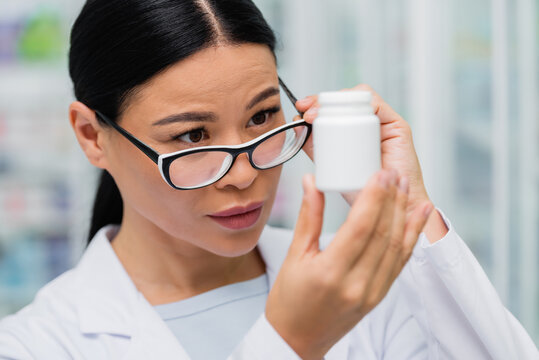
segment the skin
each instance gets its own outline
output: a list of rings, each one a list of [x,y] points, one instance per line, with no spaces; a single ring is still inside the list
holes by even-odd
[[[407,213],[409,214],[426,202],[432,203],[427,193],[423,180],[421,169],[413,143],[412,131],[409,124],[382,99],[369,85],[360,84],[351,89],[344,89],[343,91],[355,90],[371,92],[373,96],[372,105],[375,114],[379,117],[381,124],[381,140],[382,168],[387,169],[397,169],[400,175],[408,178],[410,186],[410,193],[407,205]],[[424,229],[425,234],[430,243],[434,243],[445,236],[448,230],[441,216],[438,211],[433,211]],[[319,107],[317,96],[308,96],[297,102],[296,107],[301,111],[305,112],[304,119],[311,124],[315,121]],[[314,157],[313,152],[312,136],[303,149],[312,161]],[[342,194],[348,203],[352,205],[358,193]]]
[[[399,177],[396,170],[382,170],[374,175],[357,196],[344,223],[339,229],[324,252],[319,250],[319,242],[323,221],[324,195],[315,188],[313,176],[303,177],[304,196],[293,240],[286,258],[271,290],[266,305],[266,318],[302,359],[321,359],[335,343],[347,333],[384,298],[392,284],[408,260],[419,235],[433,209],[429,202],[425,202],[408,215],[405,209],[409,198],[409,185],[406,177]]]
[[[420,233],[427,223],[429,240],[434,243],[448,231],[436,216],[423,184],[421,173],[408,124],[375,94],[374,106],[382,124],[382,162],[385,169],[374,175],[368,185],[359,193],[344,195],[351,207],[348,217],[326,250],[319,251],[318,240],[323,222],[324,195],[315,188],[312,176],[304,176],[304,197],[290,250],[268,297],[265,313],[268,320],[285,341],[304,359],[319,359],[366,314],[380,302],[408,259]],[[282,167],[261,171],[251,167],[245,154],[240,156],[228,174],[216,183],[200,189],[185,191],[174,190],[163,181],[155,164],[116,131],[97,122],[93,110],[78,101],[70,105],[70,121],[81,147],[92,165],[109,171],[118,185],[124,202],[124,214],[120,230],[112,242],[113,248],[134,283],[152,305],[181,300],[224,285],[253,278],[265,272],[265,265],[256,248],[259,236],[270,214]],[[239,46],[221,45],[203,50],[179,62],[142,85],[126,105],[117,123],[160,153],[175,152],[181,144],[171,137],[201,124],[174,124],[154,127],[154,122],[169,115],[187,111],[212,111],[218,120],[205,124],[215,145],[239,144],[250,140],[252,135],[251,119],[258,111],[280,105],[279,95],[273,95],[249,110],[245,107],[258,94],[269,87],[279,87],[275,61],[267,46],[244,44]],[[239,231],[226,230],[207,216],[239,204],[243,206],[256,201],[264,201],[261,217],[253,227]],[[312,96],[299,101],[295,107],[306,112],[305,120],[315,122],[316,97]],[[310,140],[303,149],[312,159],[312,144]],[[275,121],[285,121],[281,111],[273,115]]]
[[[118,184],[124,203],[124,213],[121,229],[112,243],[115,252],[138,288],[154,305],[186,298],[220,286],[253,278],[265,273],[265,266],[255,247],[259,236],[269,216],[276,192],[282,167],[261,171],[252,168],[245,154],[240,155],[227,175],[213,185],[198,189],[186,191],[175,190],[163,181],[156,165],[139,150],[114,130],[97,123],[93,112],[80,102],[74,102],[70,108],[71,122],[80,145],[93,165],[108,170]],[[119,120],[120,125],[160,153],[178,151],[178,143],[170,140],[171,136],[181,133],[190,127],[198,127],[201,123],[152,126],[154,122],[169,115],[189,111],[212,111],[218,116],[218,121],[207,125],[217,144],[238,144],[250,140],[251,133],[247,126],[251,117],[260,110],[281,104],[279,95],[275,95],[257,104],[252,110],[246,111],[246,106],[259,93],[269,87],[279,87],[275,61],[268,48],[258,45],[244,45],[205,49],[176,64],[144,85],[130,102]],[[264,200],[261,217],[251,229],[235,231],[225,229],[206,216],[239,205],[244,205]],[[282,111],[274,115],[281,121],[285,121]]]

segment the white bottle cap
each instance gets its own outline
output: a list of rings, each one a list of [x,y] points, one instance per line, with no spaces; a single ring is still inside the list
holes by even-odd
[[[369,104],[372,100],[372,96],[371,92],[367,91],[355,91],[341,91],[323,92],[319,94],[318,100],[321,105],[328,104],[348,104],[352,103]]]

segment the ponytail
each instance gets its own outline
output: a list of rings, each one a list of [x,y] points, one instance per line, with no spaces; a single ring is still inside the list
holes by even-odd
[[[123,202],[118,188],[113,178],[106,170],[102,170],[96,195],[93,208],[88,240],[88,244],[99,230],[102,227],[109,224],[121,224],[123,213]]]

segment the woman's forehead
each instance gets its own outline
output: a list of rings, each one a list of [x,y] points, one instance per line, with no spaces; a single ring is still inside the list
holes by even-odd
[[[278,83],[275,60],[271,52],[266,46],[250,44],[213,47],[209,48],[200,51],[190,57],[179,62],[149,81],[139,93],[141,100],[146,99],[153,102],[159,100],[178,102],[191,102],[206,98],[229,96],[241,96],[242,92],[256,91],[264,83]]]
[[[138,89],[128,101],[122,117],[147,126],[151,123],[174,114],[186,112],[212,112],[216,114],[244,111],[249,102],[259,93],[271,87],[278,88],[278,78],[274,56],[267,46],[252,44],[214,47],[202,50],[188,58],[177,63],[153,78]]]

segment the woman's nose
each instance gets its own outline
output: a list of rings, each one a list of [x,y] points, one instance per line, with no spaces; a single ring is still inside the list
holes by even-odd
[[[236,159],[234,163],[225,176],[215,183],[216,187],[221,189],[229,186],[233,186],[240,190],[248,188],[253,182],[258,175],[258,170],[252,167],[249,161],[248,154],[246,153],[242,153]]]

